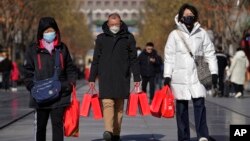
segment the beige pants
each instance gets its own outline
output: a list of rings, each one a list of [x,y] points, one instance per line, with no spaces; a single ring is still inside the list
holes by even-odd
[[[103,109],[104,122],[105,130],[106,131],[112,132],[115,135],[120,135],[122,119],[123,115],[124,101],[124,99],[102,99]]]

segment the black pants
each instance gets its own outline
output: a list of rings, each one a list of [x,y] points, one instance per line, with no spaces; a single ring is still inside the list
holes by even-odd
[[[223,96],[224,94],[224,75],[219,75],[218,77],[219,83],[219,87],[220,95]]]
[[[178,132],[178,141],[190,141],[190,134],[189,121],[188,104],[188,100],[176,100],[176,116]],[[209,136],[208,129],[206,121],[206,110],[205,105],[204,98],[194,98],[193,100],[192,98],[194,110],[195,123],[196,131],[198,139],[202,137],[206,137],[208,140]]]
[[[142,77],[142,90],[145,92],[147,92],[147,85],[149,81],[150,87],[150,100],[152,100],[154,96],[155,86],[155,76],[150,76],[152,77]]]
[[[62,141],[64,140],[63,123],[64,108],[58,108],[54,109],[37,109],[35,113],[35,122],[36,126],[35,127],[36,141],[46,141],[46,128],[49,117],[49,116],[51,117],[52,129],[52,141]]]
[[[233,88],[234,86],[235,93],[241,92],[243,96],[244,86],[242,85],[238,85],[240,84],[233,83]]]
[[[6,71],[7,72],[3,72],[2,75],[2,80],[3,78],[2,84],[2,88],[6,90],[9,89],[10,77],[10,72]]]

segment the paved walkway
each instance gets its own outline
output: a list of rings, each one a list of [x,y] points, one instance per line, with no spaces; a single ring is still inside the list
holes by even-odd
[[[250,124],[250,110],[248,106],[250,102],[250,95],[246,94],[245,98],[240,99],[230,98],[215,98],[208,96],[206,100],[207,112],[207,120],[211,137],[218,141],[229,141],[229,124]],[[0,92],[0,111],[1,109],[0,121],[1,125],[9,120],[15,121],[0,129],[0,137],[1,141],[33,141],[33,114],[28,114],[27,116],[23,116],[32,111],[32,109],[27,108],[28,102],[27,100],[28,98],[27,92],[24,91],[16,94],[10,93],[9,94]],[[122,131],[121,135],[123,141],[177,141],[177,130],[175,118],[171,119],[157,118],[149,116],[143,117],[139,115],[136,117],[129,117],[125,115],[123,121]],[[103,120],[93,120],[90,114],[89,118],[80,117],[80,137],[76,138],[65,138],[66,141],[102,141],[103,125]],[[190,121],[191,135],[194,141],[196,135],[194,131],[194,124],[192,102],[190,102]],[[78,88],[77,92],[78,98],[81,102],[83,93],[87,91],[88,87],[85,85]],[[51,127],[48,123],[47,132],[47,140],[50,141],[51,139]],[[17,119],[21,117],[24,117],[18,121]],[[19,104],[12,104],[17,103]]]

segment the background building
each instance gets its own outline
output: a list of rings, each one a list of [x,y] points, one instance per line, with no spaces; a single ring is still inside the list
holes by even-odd
[[[144,1],[146,0],[79,0],[79,10],[86,15],[87,19],[87,22],[93,33],[93,36],[95,36],[102,32],[102,28],[101,27],[104,21],[106,21],[109,14],[114,13],[114,12],[119,13],[123,21],[128,25],[129,29],[129,31],[133,33],[133,34],[137,34],[138,32],[138,23],[139,25],[143,18],[142,14],[144,11],[143,7],[144,5]]]

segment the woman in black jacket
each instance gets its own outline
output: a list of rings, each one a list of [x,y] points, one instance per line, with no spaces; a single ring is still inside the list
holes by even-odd
[[[60,37],[60,32],[56,22],[53,18],[49,17],[45,17],[40,19],[37,36],[37,42],[31,45],[27,50],[25,55],[24,68],[24,82],[28,90],[30,91],[34,85],[34,79],[39,80],[43,80],[52,77],[54,73],[55,58],[56,54],[55,49],[59,49],[60,53],[60,67],[58,77],[61,83],[61,89],[59,98],[52,102],[46,103],[41,105],[36,102],[32,96],[30,96],[30,107],[35,109],[35,123],[36,141],[46,141],[46,129],[47,123],[49,116],[51,116],[53,137],[53,141],[63,141],[63,116],[64,110],[70,103],[71,94],[72,88],[71,84],[75,84],[76,76],[76,71],[69,52],[65,44],[61,42]]]

